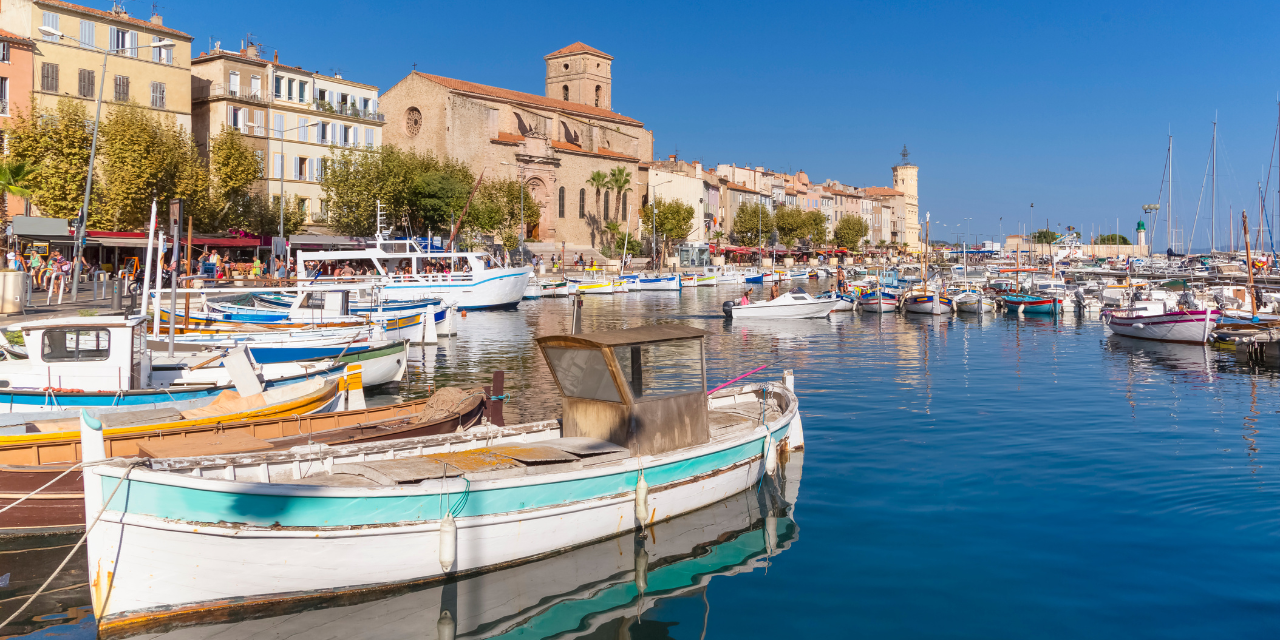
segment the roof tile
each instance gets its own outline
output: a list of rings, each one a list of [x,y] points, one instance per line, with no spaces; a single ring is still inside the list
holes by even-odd
[[[58,0],[35,0],[37,4],[40,4],[68,9],[101,17],[130,23],[152,29],[177,35],[188,39],[193,38],[189,34],[167,27],[129,16],[90,8]]]
[[[545,56],[544,59],[547,59],[558,56],[584,52],[593,53],[604,57],[612,61],[613,57],[583,43],[579,41],[572,44]]]
[[[413,71],[413,73],[452,90],[476,94],[498,99],[529,104],[545,108],[566,111],[601,118],[607,118],[638,126],[643,125],[638,121],[606,109],[505,89]]]

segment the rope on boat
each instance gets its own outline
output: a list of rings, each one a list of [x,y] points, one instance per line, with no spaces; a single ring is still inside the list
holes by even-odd
[[[52,485],[77,468],[81,467],[83,464],[82,462],[74,465],[52,480],[41,487],[30,493],[18,500],[0,509],[0,514],[4,512],[42,491]],[[5,626],[0,624],[0,627]]]
[[[144,461],[137,461],[129,464],[116,486],[84,533],[74,547],[49,577],[33,595],[7,619],[0,624],[0,628],[6,627],[22,613],[36,598],[42,594],[75,554],[82,545],[103,515],[119,489],[134,467],[141,465]],[[107,588],[109,597],[110,583]]]

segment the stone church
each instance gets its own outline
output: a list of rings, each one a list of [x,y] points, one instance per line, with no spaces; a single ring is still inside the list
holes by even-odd
[[[382,94],[380,105],[386,117],[383,143],[464,161],[478,174],[483,168],[486,177],[522,179],[542,208],[541,220],[528,234],[539,241],[596,247],[601,245],[601,228],[611,220],[634,230],[648,181],[639,165],[652,159],[653,136],[640,122],[611,110],[611,56],[579,42],[546,55],[545,95],[537,95],[414,71]],[[624,193],[623,207],[617,211],[612,194],[601,194],[600,210],[596,211],[596,194],[586,181],[593,171],[607,172],[620,165],[632,173],[631,193]]]

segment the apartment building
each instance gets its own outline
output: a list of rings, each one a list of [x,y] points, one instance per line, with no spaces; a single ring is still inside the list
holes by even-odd
[[[330,158],[336,148],[368,149],[380,145],[383,119],[377,108],[378,87],[345,80],[340,75],[328,76],[279,62],[278,52],[269,60],[262,58],[256,45],[251,44],[236,52],[217,47],[196,57],[192,64],[193,128],[197,144],[207,158],[210,140],[226,126],[240,130],[258,157],[262,179],[254,188],[271,196],[298,197],[308,224],[324,224],[328,218],[320,184],[325,159]]]
[[[676,155],[670,155],[668,160],[651,163],[648,168],[650,181],[653,186],[652,197],[667,200],[678,200],[693,207],[695,212],[692,231],[685,241],[692,243],[709,243],[717,232],[723,232],[727,235],[732,228],[726,218],[725,202],[721,195],[727,192],[729,183],[726,178],[705,170],[700,162],[679,161]]]
[[[34,47],[31,40],[0,29],[0,135],[6,136],[0,142],[0,146],[7,154],[7,130],[13,126],[13,106],[10,101],[17,103],[31,94],[32,84],[32,64]],[[29,212],[26,207],[26,200],[8,193],[6,197],[7,211],[10,216]]]
[[[12,0],[0,4],[0,29],[33,43],[30,82],[38,108],[53,108],[59,99],[69,97],[86,102],[91,115],[100,90],[105,104],[134,103],[157,113],[174,116],[178,124],[191,129],[191,36],[163,25],[162,16],[155,14],[145,21],[134,17],[118,6],[114,11],[103,11],[55,0]],[[109,52],[105,78],[100,78],[104,51]],[[23,99],[27,94],[14,93],[12,87],[5,98]],[[63,35],[44,35],[39,30],[42,25]],[[168,49],[149,46],[172,41],[174,46]],[[13,56],[13,44],[11,40],[9,54]]]

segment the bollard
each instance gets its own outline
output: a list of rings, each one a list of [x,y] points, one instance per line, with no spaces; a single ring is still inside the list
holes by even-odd
[[[116,312],[122,310],[122,280],[118,278],[110,281],[111,287],[111,311]]]

